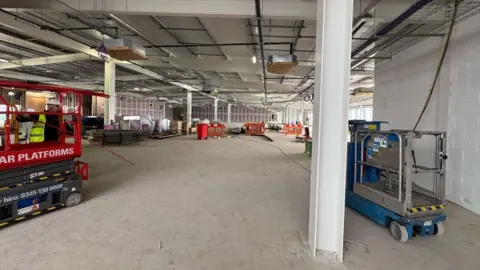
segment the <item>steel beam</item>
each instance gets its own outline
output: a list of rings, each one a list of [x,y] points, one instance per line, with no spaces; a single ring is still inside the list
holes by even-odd
[[[262,25],[263,28],[283,28],[290,29],[305,28],[305,26],[288,25],[273,25],[269,24],[267,25]],[[252,24],[254,25],[249,24],[248,27],[258,27],[258,25]]]
[[[2,7],[7,8],[13,8],[18,10],[27,9],[34,9],[38,11],[72,12],[72,6],[77,12],[94,13],[132,14],[137,15],[157,15],[198,17],[226,17],[249,18],[255,16],[254,6],[251,1],[237,0],[224,0],[220,1],[204,0],[184,0],[180,1],[172,0],[110,0],[106,1],[88,0],[79,1],[75,0],[49,1],[27,0],[2,0]],[[316,3],[311,1],[263,0],[262,5],[263,9],[262,13],[266,18],[315,20],[315,16]]]
[[[35,66],[52,64],[70,62],[77,61],[92,60],[96,59],[96,58],[86,54],[82,53],[76,53],[72,54],[60,55],[53,56],[33,58],[27,59],[11,60],[10,63],[0,63],[0,70],[5,69],[9,69],[22,67],[29,66]]]
[[[202,18],[198,17],[196,19],[197,21],[202,27],[206,32],[210,39],[214,44],[218,44],[218,43],[212,32],[207,24]],[[217,48],[223,55],[226,59],[226,60],[230,60],[230,58],[226,52],[220,46],[216,46]]]
[[[190,69],[208,71],[215,71],[225,73],[231,73],[233,72],[245,74],[262,74],[262,70],[261,63],[252,64],[251,58],[241,58],[231,57],[230,61],[219,59],[199,59],[191,57],[180,57],[174,60],[176,64],[185,69]],[[137,61],[136,63],[146,66],[165,68],[171,68],[167,61],[156,61],[148,60],[146,61]],[[312,67],[310,66],[298,65],[293,73],[288,75],[303,77],[308,74]]]
[[[209,47],[230,46],[252,46],[261,45],[260,43],[252,42],[239,42],[237,43],[193,43],[171,44],[167,44],[153,45],[145,46],[145,48],[180,48],[201,47]],[[288,45],[288,46],[292,45],[292,42],[264,42],[263,45]]]
[[[40,27],[34,25],[26,24],[23,21],[5,13],[0,13],[0,25],[4,25],[8,27],[13,28],[26,35],[36,39],[46,41],[60,47],[65,47],[69,49],[87,54],[97,58],[101,60],[101,55],[94,49],[90,48],[90,46],[83,44],[54,32],[50,31],[41,30]],[[154,79],[165,81],[166,79],[161,75],[145,68],[139,65],[137,61],[133,62],[120,61],[113,59],[108,55],[104,55],[106,61],[111,61],[120,66],[135,72],[146,75]],[[180,87],[185,89],[192,88],[191,86],[182,83]]]
[[[171,30],[168,30],[169,27],[160,19],[157,16],[153,15],[154,16],[150,16],[154,23],[158,24],[161,28],[167,30],[167,33],[180,44],[186,43],[183,39],[182,37],[181,37]],[[199,53],[195,50],[189,47],[187,49],[194,55],[195,55],[198,57],[200,57]]]
[[[281,35],[263,35],[263,37],[268,38],[281,38],[292,39],[296,39],[297,37],[298,36]],[[315,36],[305,35],[307,36],[300,35],[299,38],[311,39],[315,39],[316,38]],[[254,35],[250,35],[248,36],[258,37],[258,35],[252,34]],[[299,29],[301,29],[300,27]]]
[[[48,77],[32,75],[30,74],[19,72],[4,70],[0,71],[0,77],[25,81],[33,81],[41,83],[46,83],[54,85],[67,86],[76,88],[80,89],[98,91],[103,91],[103,87],[101,86],[89,84],[74,84],[60,80]]]
[[[227,80],[211,79],[206,81],[208,84],[219,88],[242,89],[262,89],[265,87],[264,86],[263,82],[251,82],[239,80]],[[270,90],[291,91],[292,87],[289,85],[285,84],[285,85],[273,83],[267,83],[266,86],[268,90]]]

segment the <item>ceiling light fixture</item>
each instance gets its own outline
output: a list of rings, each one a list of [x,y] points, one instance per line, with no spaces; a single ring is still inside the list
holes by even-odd
[[[137,87],[135,87],[134,90],[138,91],[140,89]]]
[[[8,63],[11,61],[4,59],[0,58],[0,62]]]
[[[251,57],[253,58],[251,59],[253,64],[256,64],[257,62],[257,58],[255,55]]]

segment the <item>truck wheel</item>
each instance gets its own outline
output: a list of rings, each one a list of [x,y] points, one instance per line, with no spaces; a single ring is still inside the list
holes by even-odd
[[[71,194],[66,198],[65,205],[68,207],[72,207],[78,205],[82,200],[82,195],[83,194],[76,192]]]

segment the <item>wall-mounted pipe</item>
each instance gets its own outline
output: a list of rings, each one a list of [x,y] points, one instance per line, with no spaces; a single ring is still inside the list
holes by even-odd
[[[266,72],[265,57],[264,45],[263,36],[263,28],[262,24],[263,24],[262,20],[261,9],[261,5],[260,0],[255,0],[255,8],[256,14],[257,26],[259,37],[260,49],[261,55],[263,76],[264,80],[263,79],[264,87],[264,93],[266,99],[267,97],[267,90],[266,79],[264,78],[267,78]]]

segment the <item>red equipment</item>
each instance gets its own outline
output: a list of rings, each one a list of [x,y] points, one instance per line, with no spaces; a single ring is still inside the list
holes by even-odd
[[[210,137],[223,137],[224,135],[225,129],[225,125],[220,123],[216,124],[209,124],[207,131],[207,136]]]
[[[0,81],[0,87],[4,87],[30,91],[50,91],[58,94],[60,106],[62,106],[64,97],[75,95],[78,103],[75,111],[70,113],[58,112],[19,112],[16,107],[11,105],[6,99],[0,96],[0,104],[6,105],[6,111],[0,111],[0,114],[6,114],[5,126],[4,133],[5,141],[0,150],[0,170],[11,169],[16,167],[53,162],[81,157],[81,142],[82,96],[87,95],[103,97],[109,97],[108,95],[91,91],[81,90],[65,87],[35,84],[31,84],[20,82]],[[71,116],[73,120],[68,123],[74,130],[73,134],[67,134],[64,121],[60,121],[57,127],[59,131],[60,137],[58,142],[51,142],[24,144],[19,144],[18,139],[18,129],[12,131],[12,124],[16,123],[16,116],[21,114],[38,115],[58,115],[61,120],[66,116]],[[74,142],[67,142],[66,138],[73,138]],[[15,141],[11,142],[11,135],[15,135]]]
[[[301,135],[303,131],[303,125],[299,124],[298,125],[294,125],[284,124],[282,132],[286,135]]]
[[[0,96],[0,103],[6,106],[6,111],[0,111],[0,115],[5,116],[4,129],[0,131],[0,138],[4,137],[4,142],[0,147],[0,210],[0,227],[66,206],[74,206],[80,203],[82,199],[82,180],[88,179],[88,164],[74,160],[82,155],[81,119],[82,105],[82,95],[89,95],[103,97],[109,97],[103,94],[64,87],[5,81],[0,81],[0,88],[14,89],[32,91],[49,91],[57,94],[60,106],[63,104],[64,97],[70,99],[76,96],[77,104],[74,112],[64,113],[63,109],[58,112],[19,112],[16,106],[12,106],[6,99]],[[19,125],[17,121],[17,115],[58,115],[58,123],[41,123],[59,131],[59,141],[38,142],[27,144],[20,144],[19,137]],[[74,131],[67,131],[65,123],[69,125]]]
[[[206,140],[208,137],[208,125],[210,124],[200,123],[198,124],[197,125],[197,138],[200,140]]]
[[[263,123],[245,123],[244,126],[245,130],[248,135],[255,136],[264,135],[265,133],[265,123],[261,122]]]

